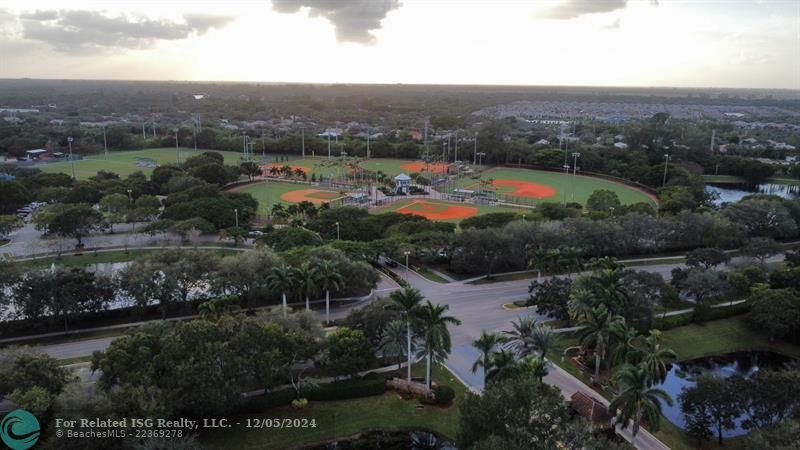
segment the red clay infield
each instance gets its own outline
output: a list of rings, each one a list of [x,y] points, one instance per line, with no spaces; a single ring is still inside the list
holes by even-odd
[[[445,220],[460,219],[475,216],[478,212],[478,208],[462,206],[442,204],[438,203],[432,203],[422,200],[418,200],[394,211],[404,214],[412,214],[421,216],[431,220]]]
[[[275,163],[268,164],[262,165],[260,167],[264,175],[270,175],[269,171],[273,167],[280,169],[285,166],[283,164]],[[312,170],[304,166],[289,165],[294,172],[298,169],[302,170],[302,171],[307,174]]]
[[[290,191],[281,195],[280,198],[288,202],[297,203],[304,201],[308,201],[315,204],[320,204],[342,197],[339,193],[314,189],[303,189],[301,190]]]
[[[409,172],[420,172],[429,171],[435,173],[447,173],[449,164],[437,163],[428,163],[426,169],[426,164],[423,162],[414,162],[401,165],[401,169],[405,170]]]
[[[553,196],[556,194],[556,190],[552,186],[529,182],[501,179],[497,179],[492,182],[492,187],[500,187],[509,186],[515,188],[515,190],[505,193],[508,195],[532,198],[545,198]]]

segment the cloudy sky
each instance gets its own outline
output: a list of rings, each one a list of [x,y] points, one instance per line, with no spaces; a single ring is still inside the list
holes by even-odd
[[[120,79],[402,83],[739,87],[800,89],[800,0],[303,0],[204,0],[74,1],[0,0],[0,77]]]

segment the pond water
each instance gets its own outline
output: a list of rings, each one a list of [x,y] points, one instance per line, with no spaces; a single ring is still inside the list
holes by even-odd
[[[783,198],[792,199],[800,198],[800,181],[796,184],[781,184],[765,183],[759,184],[737,183],[707,183],[705,186],[706,191],[710,193],[716,194],[717,198],[713,203],[718,206],[724,203],[733,203],[737,202],[747,195],[758,194],[769,194],[779,196]]]
[[[662,403],[662,414],[671,422],[683,430],[685,423],[678,398],[683,389],[693,387],[697,376],[705,374],[726,378],[736,375],[749,378],[762,368],[778,368],[792,359],[780,354],[768,352],[735,352],[723,355],[703,358],[672,364],[665,382],[660,385],[656,386],[668,392],[675,401],[672,407]],[[741,421],[748,417],[742,414],[737,420],[737,427],[723,432],[723,437],[732,437],[747,434],[748,430],[741,428]]]

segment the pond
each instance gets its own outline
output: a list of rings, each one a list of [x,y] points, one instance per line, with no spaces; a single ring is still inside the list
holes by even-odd
[[[300,450],[340,450],[371,449],[412,450],[458,450],[454,445],[435,433],[424,431],[397,431],[373,430],[349,437],[329,441],[325,443],[301,447]]]
[[[723,355],[708,357],[672,364],[665,382],[660,385],[656,386],[668,392],[674,400],[674,406],[662,405],[662,414],[671,422],[683,430],[685,423],[678,398],[683,389],[693,387],[697,376],[705,374],[726,378],[736,375],[749,378],[762,368],[778,368],[792,359],[780,354],[769,352],[736,352]],[[741,428],[741,421],[748,417],[742,414],[737,420],[737,427],[723,432],[723,437],[732,437],[747,434],[748,430]]]
[[[737,183],[707,183],[705,186],[706,191],[710,193],[716,194],[717,198],[713,203],[718,206],[724,203],[733,203],[737,202],[747,195],[758,194],[767,194],[779,196],[783,198],[792,199],[800,198],[800,181],[796,184],[763,183],[759,184]]]

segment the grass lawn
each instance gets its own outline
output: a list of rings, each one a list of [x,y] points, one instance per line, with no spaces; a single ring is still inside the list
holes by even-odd
[[[75,160],[75,171],[77,179],[87,179],[95,175],[100,170],[115,172],[123,178],[136,171],[141,171],[148,176],[153,169],[142,167],[138,167],[135,162],[137,158],[147,158],[155,160],[159,164],[176,163],[178,155],[175,148],[156,148],[151,149],[128,151],[110,151],[107,159],[104,154],[88,155],[82,160]],[[38,168],[47,173],[62,173],[71,174],[71,162],[65,162],[46,163],[38,164],[32,167]],[[240,161],[240,154],[236,152],[209,150],[222,154],[227,165],[238,165]],[[181,161],[206,151],[184,148],[180,148]]]
[[[594,190],[605,189],[616,192],[622,204],[630,204],[640,202],[654,204],[654,200],[646,193],[619,183],[597,178],[579,175],[575,177],[561,173],[526,169],[504,168],[495,168],[484,171],[481,175],[481,179],[508,180],[528,182],[549,186],[555,189],[555,193],[550,197],[539,199],[528,197],[519,197],[522,204],[529,204],[543,202],[563,202],[566,194],[567,202],[575,202],[584,204]],[[478,179],[464,178],[456,183],[457,188],[478,189]],[[511,195],[512,187],[503,186],[499,191]]]
[[[236,189],[237,192],[242,192],[251,194],[258,202],[258,214],[267,214],[267,207],[271,208],[275,204],[280,203],[288,206],[293,203],[282,199],[281,196],[287,192],[317,188],[307,184],[291,183],[270,180],[270,181],[254,183],[245,186],[240,189]],[[335,194],[340,194],[337,192],[318,189]]]
[[[436,366],[433,372],[435,382],[451,385],[457,394],[453,407],[445,408],[427,405],[422,409],[417,409],[418,401],[402,399],[395,391],[387,391],[384,395],[357,399],[325,402],[310,402],[306,409],[298,411],[289,406],[272,409],[263,413],[229,417],[228,422],[234,424],[239,421],[242,425],[224,429],[208,429],[201,432],[200,439],[205,448],[268,449],[283,449],[348,436],[371,429],[387,429],[432,430],[454,439],[458,429],[458,402],[464,397],[465,387],[445,369]],[[247,418],[301,418],[316,421],[316,428],[256,429],[243,428]],[[422,376],[425,364],[416,364],[413,369],[415,376]]]
[[[449,202],[438,200],[430,200],[422,198],[415,198],[411,199],[397,201],[391,204],[369,210],[372,213],[377,214],[395,211],[423,201],[443,208],[448,206],[473,208],[477,209],[477,215],[482,215],[495,212],[512,212],[523,213],[530,210],[522,208],[500,207],[485,205],[476,205],[471,203],[461,202]],[[448,222],[460,222],[464,218],[454,218],[452,219],[433,219]]]

